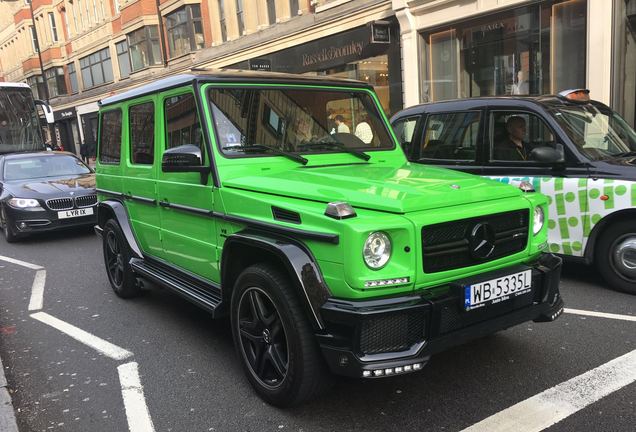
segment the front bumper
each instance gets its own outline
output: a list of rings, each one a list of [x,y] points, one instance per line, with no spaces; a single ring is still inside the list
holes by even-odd
[[[363,301],[346,301],[331,299],[324,304],[321,311],[326,330],[316,335],[325,358],[333,373],[353,377],[382,377],[421,369],[432,355],[454,346],[528,321],[545,322],[553,321],[562,313],[564,304],[559,292],[559,284],[562,260],[551,254],[543,254],[540,259],[531,264],[510,267],[451,284],[445,294],[432,297],[425,292],[403,297]],[[510,299],[484,308],[466,311],[462,307],[462,286],[473,282],[481,281],[528,269],[532,270],[533,294]]]
[[[38,210],[23,210],[5,206],[5,211],[8,222],[14,233],[19,235],[23,235],[40,232],[44,232],[75,227],[95,225],[97,223],[96,206],[92,207],[93,211],[92,215],[61,219],[58,216],[58,212],[53,210],[46,209]]]

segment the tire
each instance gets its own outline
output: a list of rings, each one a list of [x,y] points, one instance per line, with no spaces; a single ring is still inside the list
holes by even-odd
[[[598,270],[606,281],[613,289],[631,294],[636,294],[636,224],[629,220],[624,220],[613,224],[604,230],[600,236],[597,249],[595,253],[595,262]]]
[[[11,229],[9,220],[8,220],[5,212],[3,219],[3,232],[7,243],[12,243],[16,242],[19,238],[19,236]]]
[[[129,263],[131,256],[130,248],[121,229],[115,220],[110,219],[105,224],[102,236],[103,240],[103,252],[106,271],[112,288],[116,295],[122,298],[131,298],[139,295],[141,291],[135,276],[130,267]]]
[[[236,282],[231,301],[231,323],[234,342],[240,360],[249,381],[261,398],[270,404],[279,407],[287,407],[299,404],[318,395],[328,388],[331,378],[310,326],[286,276],[272,266],[261,263],[250,267],[243,271]]]

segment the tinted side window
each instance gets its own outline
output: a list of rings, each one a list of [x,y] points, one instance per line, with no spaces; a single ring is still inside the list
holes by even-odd
[[[120,160],[121,148],[122,122],[122,115],[120,109],[103,112],[100,117],[100,122],[99,157],[99,161],[103,163],[109,163],[118,164]]]
[[[154,104],[151,102],[134,106],[129,109],[129,117],[131,162],[135,164],[152,164],[154,157]]]
[[[460,112],[458,113],[452,113],[432,114],[428,116],[424,137],[420,147],[420,158],[450,160],[475,161],[476,148],[479,136],[480,112]]]
[[[556,148],[554,136],[549,128],[539,116],[525,112],[502,111],[490,113],[490,138],[491,160],[504,161],[532,161],[531,153],[534,148],[546,146]]]
[[[166,136],[166,149],[188,144],[197,145],[201,150],[201,155],[205,154],[203,142],[203,137],[198,115],[196,101],[194,95],[190,93],[168,98],[165,102]]]
[[[397,121],[393,124],[393,128],[396,136],[401,146],[404,150],[408,154],[415,130],[416,125],[419,117],[407,117],[409,118],[404,118]]]

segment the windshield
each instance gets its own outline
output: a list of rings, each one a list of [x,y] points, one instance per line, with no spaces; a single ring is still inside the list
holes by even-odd
[[[25,88],[0,87],[0,153],[16,152],[23,151],[39,151],[44,149],[40,128],[39,118],[36,111],[32,96],[31,89]]]
[[[4,166],[4,177],[6,181],[15,180],[20,180],[45,177],[56,177],[60,176],[86,174],[92,171],[78,159],[72,156],[51,154],[40,156],[14,158],[6,160]]]
[[[362,152],[394,148],[394,143],[389,134],[378,108],[370,95],[362,91],[343,91],[312,89],[295,89],[213,88],[209,92],[209,100],[214,119],[219,147],[224,154],[236,156],[272,156],[281,152],[300,154],[335,152],[348,152],[366,160],[369,156]]]
[[[591,104],[586,104],[581,106],[557,108],[551,110],[557,121],[580,150],[592,160],[597,160],[623,156],[636,150],[636,133],[618,114],[610,110],[599,108]]]

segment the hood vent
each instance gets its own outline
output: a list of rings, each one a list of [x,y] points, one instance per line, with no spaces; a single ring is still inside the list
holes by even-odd
[[[272,207],[272,212],[274,219],[279,221],[297,224],[301,224],[301,219],[299,213],[292,211],[273,206]]]

